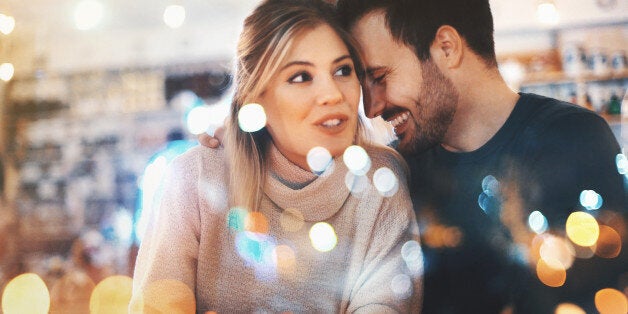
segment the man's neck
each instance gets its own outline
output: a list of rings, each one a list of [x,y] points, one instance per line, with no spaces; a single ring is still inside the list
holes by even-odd
[[[446,149],[453,152],[469,152],[477,150],[489,141],[502,127],[510,115],[518,99],[519,95],[508,87],[499,74],[484,70],[472,75],[467,75],[456,84],[460,95],[457,111],[441,145]]]

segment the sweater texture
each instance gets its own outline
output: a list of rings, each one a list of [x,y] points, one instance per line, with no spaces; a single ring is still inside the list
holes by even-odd
[[[228,167],[223,149],[211,149],[200,146],[192,149],[174,161],[166,178],[163,196],[141,244],[136,264],[131,312],[146,312],[152,309],[204,313],[211,311],[222,313],[284,312],[305,313],[414,313],[419,311],[422,292],[422,253],[418,241],[418,229],[407,188],[405,170],[401,161],[384,147],[365,147],[372,164],[366,175],[357,176],[348,171],[341,157],[333,159],[330,167],[318,176],[291,163],[273,145],[269,151],[270,168],[267,174],[260,208],[255,213],[239,208],[228,208],[228,194],[239,191],[228,191]],[[384,167],[392,171],[397,180],[396,193],[380,192],[376,186],[389,186],[390,181],[372,181],[389,170],[377,170]]]

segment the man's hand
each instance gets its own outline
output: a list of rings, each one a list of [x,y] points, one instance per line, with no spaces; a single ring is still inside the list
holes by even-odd
[[[222,127],[217,128],[215,132],[213,137],[210,135],[204,132],[198,135],[198,140],[201,145],[211,148],[217,148],[222,145],[221,144],[224,138],[224,130],[225,130],[224,126],[220,126]]]

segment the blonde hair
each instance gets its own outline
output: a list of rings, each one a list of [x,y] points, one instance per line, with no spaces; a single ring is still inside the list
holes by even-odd
[[[246,19],[238,43],[235,76],[235,88],[231,108],[230,120],[227,124],[226,141],[227,157],[230,164],[230,205],[243,207],[250,210],[257,210],[262,196],[267,164],[266,152],[271,140],[270,135],[265,128],[255,132],[246,132],[241,130],[238,124],[238,113],[241,107],[256,100],[266,88],[291,47],[294,38],[302,32],[310,30],[320,25],[330,25],[346,45],[353,60],[357,75],[362,78],[362,65],[354,43],[337,21],[336,13],[332,5],[321,0],[265,0]],[[363,135],[357,135],[356,143],[362,142]],[[358,134],[364,128],[359,127]]]

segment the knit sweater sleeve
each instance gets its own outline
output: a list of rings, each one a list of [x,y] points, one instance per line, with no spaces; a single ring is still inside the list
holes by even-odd
[[[144,312],[141,309],[137,311],[138,307],[146,307],[144,298],[148,298],[147,291],[152,295],[156,293],[160,296],[185,296],[193,301],[196,282],[196,273],[199,244],[200,222],[197,192],[200,158],[193,153],[181,156],[173,161],[164,180],[164,192],[158,207],[151,218],[137,257],[133,280],[133,295],[131,305],[131,312]],[[174,287],[184,291],[158,291],[171,289]]]
[[[399,188],[394,195],[386,197],[382,196],[381,206],[375,209],[377,213],[369,234],[365,235],[366,254],[359,274],[352,290],[351,302],[346,312],[351,313],[419,313],[422,296],[422,287],[423,261],[422,252],[419,242],[419,233],[417,223],[407,187],[403,161],[387,153],[383,164],[377,167],[386,167],[392,170],[398,179]]]

